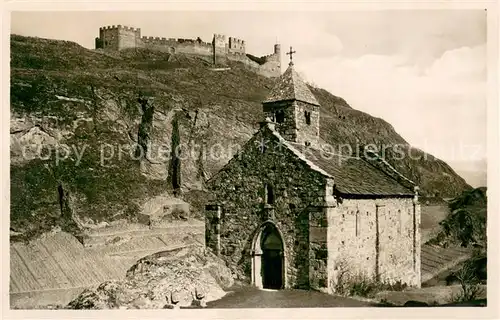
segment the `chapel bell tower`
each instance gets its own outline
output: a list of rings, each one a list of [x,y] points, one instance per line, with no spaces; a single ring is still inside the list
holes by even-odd
[[[284,139],[307,146],[318,147],[319,141],[319,129],[320,105],[305,83],[294,69],[293,65],[292,56],[294,52],[290,46],[290,51],[286,53],[290,56],[290,62],[288,68],[281,76],[271,91],[268,97],[262,104],[265,117],[271,119],[275,124],[276,129]]]

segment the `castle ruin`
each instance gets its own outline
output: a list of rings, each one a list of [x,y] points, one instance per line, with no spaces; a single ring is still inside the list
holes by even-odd
[[[200,55],[210,57],[214,64],[225,59],[242,62],[248,68],[266,77],[279,77],[281,73],[281,53],[279,44],[275,44],[273,53],[262,57],[256,57],[246,53],[245,41],[234,37],[226,37],[225,35],[215,34],[214,35],[211,43],[202,41],[199,37],[196,39],[190,39],[141,36],[141,29],[118,25],[113,25],[99,28],[99,36],[95,40],[95,49],[118,51],[131,48],[142,48],[175,54],[181,53],[185,54]]]

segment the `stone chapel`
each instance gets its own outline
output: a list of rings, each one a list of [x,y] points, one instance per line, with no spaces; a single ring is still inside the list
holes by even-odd
[[[338,281],[354,281],[362,277],[389,283],[399,282],[420,287],[420,206],[418,202],[418,188],[380,157],[353,156],[347,157],[322,150],[320,140],[320,105],[291,63],[279,79],[262,105],[266,121],[262,122],[259,130],[224,167],[206,182],[212,198],[206,207],[206,244],[225,260],[237,278],[247,280],[259,288],[279,289],[288,288],[315,289],[334,294]]]

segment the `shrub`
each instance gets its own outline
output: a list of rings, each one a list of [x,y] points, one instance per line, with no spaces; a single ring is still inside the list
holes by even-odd
[[[477,259],[472,259],[467,261],[466,261],[462,268],[455,272],[454,276],[459,283],[461,287],[461,292],[457,294],[453,294],[451,297],[451,302],[464,302],[476,300],[484,292],[480,284],[481,280],[478,274]]]
[[[350,284],[350,289],[349,291],[350,295],[356,295],[366,297],[374,297],[376,293],[383,291],[400,291],[404,290],[407,286],[399,281],[395,283],[391,283],[378,281],[366,278],[367,277],[360,277],[354,281]]]
[[[486,205],[487,201],[486,196],[486,191],[482,188],[478,188],[465,191],[459,196],[452,200],[449,205],[451,212],[444,221],[439,222],[443,230],[434,238],[429,241],[430,244],[436,244],[445,247],[456,244],[466,247],[471,245],[475,247],[486,249],[486,221],[487,223]]]
[[[374,297],[376,293],[383,291],[401,291],[403,290],[408,286],[400,281],[392,283],[374,280],[362,274],[354,275],[350,275],[344,268],[338,274],[336,283],[333,286],[336,293],[340,295],[351,296]]]

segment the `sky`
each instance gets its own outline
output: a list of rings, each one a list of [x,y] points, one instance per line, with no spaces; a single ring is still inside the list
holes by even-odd
[[[276,41],[281,44],[283,70],[287,67],[288,57],[283,53],[293,45],[295,68],[307,81],[343,98],[354,108],[384,119],[394,126],[395,130],[412,145],[450,162],[469,162],[486,158],[486,101],[487,97],[486,68],[486,15],[484,10],[431,10],[411,11],[389,10],[385,11],[329,11],[323,12],[273,11],[251,11],[125,12],[13,12],[11,18],[11,33],[30,36],[74,41],[90,49],[94,49],[94,38],[98,36],[99,27],[118,24],[141,28],[141,35],[178,38],[200,38],[208,43],[214,33],[223,34],[246,40],[246,52],[258,56],[270,54]]]

